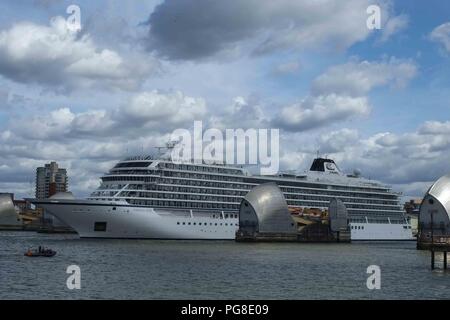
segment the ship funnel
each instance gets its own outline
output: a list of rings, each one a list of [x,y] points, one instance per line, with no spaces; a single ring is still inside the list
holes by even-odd
[[[311,166],[310,171],[327,172],[335,173],[339,173],[340,171],[336,164],[333,160],[329,159],[321,158],[315,158]]]

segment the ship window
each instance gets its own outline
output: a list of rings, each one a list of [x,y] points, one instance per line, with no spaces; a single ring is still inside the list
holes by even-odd
[[[112,210],[116,210],[116,206],[115,208],[114,206]]]
[[[104,231],[106,231],[107,223],[108,222],[95,222],[94,227],[94,231],[106,232]]]
[[[179,223],[181,222],[177,222],[177,225],[181,224]]]
[[[181,223],[184,225],[185,225],[185,222]]]

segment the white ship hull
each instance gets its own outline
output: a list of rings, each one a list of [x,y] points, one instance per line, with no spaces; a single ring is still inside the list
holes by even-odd
[[[229,240],[233,240],[238,226],[238,218],[226,218],[218,214],[213,219],[212,215],[205,216],[193,214],[192,216],[181,215],[169,209],[157,209],[124,205],[92,204],[80,201],[74,200],[69,203],[55,201],[44,203],[39,203],[39,205],[73,228],[82,238],[115,238],[138,239],[180,239]]]
[[[374,241],[381,240],[415,240],[412,233],[411,225],[407,224],[372,223],[350,223],[351,237],[351,241],[358,240]]]
[[[214,218],[211,214],[206,215],[196,214],[189,215],[181,214],[175,210],[133,206],[123,203],[115,203],[84,200],[46,200],[35,202],[46,210],[71,227],[83,238],[115,238],[138,239],[164,239],[233,240],[238,229],[239,218],[226,218],[218,213]],[[410,224],[368,223],[350,223],[351,241],[363,240],[367,241],[390,240],[414,240]]]

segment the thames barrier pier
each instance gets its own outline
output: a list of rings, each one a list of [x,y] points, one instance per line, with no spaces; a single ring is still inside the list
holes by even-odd
[[[16,230],[22,228],[22,222],[14,206],[12,197],[10,194],[0,193],[0,230]]]
[[[417,244],[417,249],[422,250],[431,250],[431,268],[435,269],[435,254],[441,252],[443,256],[443,268],[447,270],[447,254],[450,250],[450,174],[442,177],[433,184],[428,191],[425,196],[420,207],[419,222],[419,230]]]
[[[266,183],[255,187],[249,192],[241,202],[239,214],[239,228],[236,234],[236,241],[243,242],[350,242],[350,231],[348,225],[348,218],[346,209],[342,202],[336,198],[330,201],[329,213],[327,217],[317,217],[298,215],[292,213],[289,209],[283,193],[275,183]]]

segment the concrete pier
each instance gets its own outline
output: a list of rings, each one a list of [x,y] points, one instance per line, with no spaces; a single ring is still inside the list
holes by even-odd
[[[425,249],[430,250],[431,258],[431,268],[433,271],[436,267],[436,254],[442,253],[443,269],[446,270],[448,269],[448,257],[447,253],[450,252],[450,236],[434,236],[431,242],[424,243],[420,241],[421,249]]]

